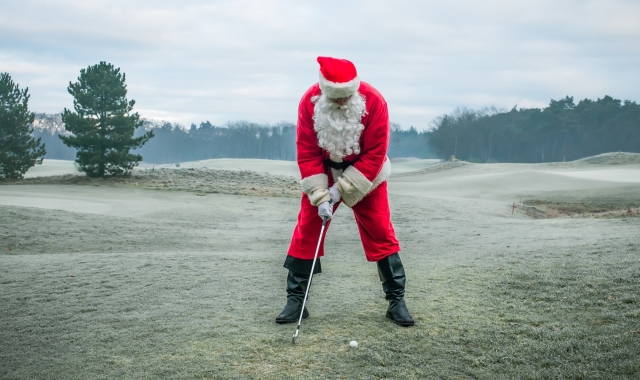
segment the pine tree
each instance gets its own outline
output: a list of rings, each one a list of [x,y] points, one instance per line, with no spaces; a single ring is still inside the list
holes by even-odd
[[[28,87],[21,91],[18,85],[14,83],[8,73],[0,73],[0,179],[4,178],[17,179],[23,178],[25,172],[37,163],[41,163],[46,152],[40,138],[36,139],[33,136],[33,129],[31,125],[34,119],[34,113],[28,111]]]
[[[132,154],[128,150],[141,147],[154,135],[151,130],[138,138],[133,137],[136,128],[142,125],[139,115],[131,112],[135,103],[134,99],[128,102],[126,95],[125,74],[111,64],[102,62],[81,70],[78,82],[69,84],[68,91],[74,98],[74,112],[65,108],[62,117],[66,130],[74,135],[59,136],[66,145],[77,149],[76,162],[80,170],[90,177],[101,177],[105,175],[129,175],[131,171],[142,159],[142,155]]]

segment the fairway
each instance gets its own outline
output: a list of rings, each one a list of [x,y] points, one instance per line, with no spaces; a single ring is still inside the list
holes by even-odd
[[[303,321],[297,345],[290,343],[296,325],[278,325],[273,321],[285,303],[286,270],[282,267],[300,203],[293,189],[297,174],[288,161],[232,160],[183,163],[163,186],[147,179],[148,167],[123,182],[104,180],[77,181],[64,177],[0,182],[0,379],[296,379],[300,378],[481,379],[536,379],[540,378],[629,379],[640,378],[640,182],[640,155],[624,156],[624,163],[612,154],[603,162],[582,161],[548,164],[496,164],[438,163],[427,160],[400,161],[388,184],[392,216],[407,274],[406,302],[417,325],[403,329],[385,318],[386,305],[375,263],[366,263],[351,210],[341,205],[328,231],[322,275],[314,276],[308,303],[310,317]],[[631,214],[549,214],[537,219],[525,214],[527,200],[555,203],[606,204]],[[251,178],[246,193],[234,194],[223,182]],[[67,174],[72,165],[57,161],[49,175]],[[259,185],[269,190],[269,196],[259,196]],[[180,174],[199,169],[200,177]],[[215,170],[233,172],[231,178]],[[200,187],[204,177],[212,182]]]

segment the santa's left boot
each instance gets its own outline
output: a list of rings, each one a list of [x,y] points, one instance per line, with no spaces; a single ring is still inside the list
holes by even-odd
[[[378,270],[383,289],[389,302],[389,306],[386,313],[386,317],[393,320],[398,325],[406,327],[414,325],[414,320],[410,315],[404,300],[404,295],[406,279],[404,268],[397,252],[377,262]]]

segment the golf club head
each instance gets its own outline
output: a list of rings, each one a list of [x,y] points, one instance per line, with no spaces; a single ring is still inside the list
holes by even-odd
[[[296,344],[298,336],[298,330],[296,330],[296,331],[292,338],[292,343],[295,344]]]

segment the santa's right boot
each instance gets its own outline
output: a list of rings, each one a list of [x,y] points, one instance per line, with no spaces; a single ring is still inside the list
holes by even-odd
[[[313,260],[306,260],[295,258],[291,256],[287,256],[284,267],[289,269],[287,280],[287,302],[282,312],[276,318],[276,323],[280,324],[298,322],[303,304],[305,294],[308,284]],[[314,274],[321,273],[321,266],[319,257],[314,268]],[[307,318],[310,314],[305,306],[302,317]]]
[[[283,310],[276,318],[276,323],[280,324],[297,322],[300,316],[300,312],[302,308],[305,293],[308,283],[309,275],[300,274],[289,270],[287,278],[287,302]],[[307,308],[305,306],[302,317],[306,319],[309,315]]]

